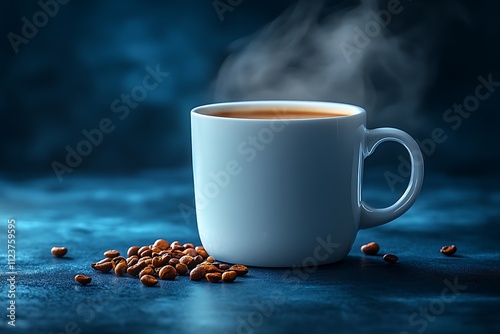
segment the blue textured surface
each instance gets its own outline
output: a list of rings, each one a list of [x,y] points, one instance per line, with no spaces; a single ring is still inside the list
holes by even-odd
[[[428,176],[420,197],[414,207],[396,222],[374,229],[361,231],[349,256],[338,264],[300,270],[250,268],[250,273],[233,284],[211,284],[207,282],[192,282],[186,277],[179,277],[174,281],[160,281],[158,288],[145,288],[134,278],[94,272],[88,264],[100,259],[104,250],[117,249],[123,252],[132,244],[150,244],[159,237],[186,242],[199,242],[194,216],[184,219],[177,206],[182,203],[190,207],[193,202],[192,183],[190,171],[182,169],[163,173],[146,173],[128,178],[95,178],[72,177],[60,184],[52,178],[12,182],[0,181],[1,245],[1,281],[6,282],[7,218],[16,217],[17,280],[16,285],[16,328],[8,327],[6,313],[8,284],[1,284],[2,315],[0,326],[1,332],[80,333],[191,332],[195,333],[366,332],[408,333],[461,332],[491,333],[499,331],[500,273],[498,242],[500,235],[500,193],[498,183],[485,179],[456,179]],[[400,261],[394,265],[386,264],[380,256],[366,257],[359,250],[360,245],[375,240],[381,245],[381,253],[388,252],[398,254]],[[370,187],[364,197],[382,199],[392,195],[386,187]],[[76,273],[90,274],[93,279],[90,285],[82,288],[72,280]],[[57,259],[49,253],[53,245],[64,245],[70,250],[65,258]],[[439,253],[440,246],[455,243],[459,249],[456,256],[446,257]],[[447,292],[443,300],[442,291],[448,286],[446,282],[459,284],[458,294]]]

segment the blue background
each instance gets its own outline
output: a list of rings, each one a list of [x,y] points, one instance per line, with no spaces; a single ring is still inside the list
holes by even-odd
[[[116,127],[78,166],[70,176],[84,173],[119,174],[150,169],[190,165],[190,141],[189,112],[194,106],[222,100],[214,95],[214,86],[219,70],[225,59],[251,42],[259,32],[295,3],[288,1],[243,1],[231,11],[226,11],[221,21],[211,1],[174,2],[170,1],[71,1],[58,9],[58,13],[15,53],[7,35],[13,33],[20,35],[24,16],[30,20],[41,9],[34,1],[5,1],[0,16],[3,40],[0,46],[1,57],[0,100],[0,172],[8,176],[54,174],[51,164],[55,161],[64,162],[67,144],[74,149],[84,137],[82,131],[96,128],[102,118],[110,118]],[[443,120],[443,113],[455,103],[462,103],[465,97],[474,93],[478,76],[487,77],[490,73],[494,81],[500,81],[498,44],[500,29],[494,15],[500,8],[495,2],[439,1],[402,2],[404,10],[393,18],[383,34],[408,40],[418,47],[430,41],[423,71],[429,74],[416,101],[415,113],[406,114],[404,102],[397,107],[402,111],[384,116],[384,108],[391,104],[390,98],[367,106],[369,127],[384,126],[400,127],[421,141],[430,138],[433,128],[444,128],[448,139],[426,158],[426,170],[465,174],[488,173],[495,174],[500,157],[497,138],[499,93],[495,92],[454,131]],[[147,67],[157,66],[170,75],[121,121],[111,109],[112,102],[142,83]],[[396,144],[388,144],[366,162],[370,165],[388,165],[395,173],[399,149]],[[377,67],[384,59],[374,59],[367,73],[377,78],[372,93],[385,92],[393,83],[389,76],[377,75]],[[345,12],[358,6],[357,1],[326,1],[322,6],[324,15]],[[316,97],[325,100],[342,100],[333,93]],[[315,7],[320,2],[312,1],[299,10]],[[410,75],[402,80],[410,86],[412,79]],[[388,4],[380,1],[380,9]],[[355,99],[351,103],[364,103]]]

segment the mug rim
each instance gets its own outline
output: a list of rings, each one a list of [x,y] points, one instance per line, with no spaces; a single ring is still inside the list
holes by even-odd
[[[214,112],[226,111],[231,110],[231,111],[246,110],[265,109],[281,107],[290,110],[297,109],[301,111],[318,111],[327,112],[333,109],[348,113],[348,115],[344,115],[332,114],[331,116],[312,118],[287,118],[287,121],[308,121],[326,119],[335,119],[348,118],[367,113],[362,107],[352,104],[338,102],[320,101],[296,100],[251,100],[247,101],[233,101],[207,104],[195,107],[191,110],[191,114],[203,117],[229,120],[250,121],[269,121],[269,119],[245,118],[240,117],[236,118],[213,115]]]

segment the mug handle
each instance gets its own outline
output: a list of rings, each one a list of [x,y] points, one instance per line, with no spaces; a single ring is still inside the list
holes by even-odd
[[[363,159],[371,155],[379,144],[385,141],[394,141],[399,143],[405,147],[410,155],[411,165],[411,173],[409,183],[404,193],[395,203],[388,207],[384,208],[373,208],[361,200],[361,212],[360,229],[365,229],[381,225],[389,222],[397,218],[407,211],[414,203],[420,191],[423,182],[424,170],[423,156],[419,147],[415,140],[405,132],[394,128],[379,128],[372,130],[366,130],[365,133],[363,153]]]

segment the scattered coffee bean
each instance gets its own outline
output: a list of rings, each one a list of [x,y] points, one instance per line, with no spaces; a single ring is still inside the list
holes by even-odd
[[[116,250],[107,250],[109,251],[104,252],[104,256],[108,258],[116,258],[114,257],[120,256],[120,252]]]
[[[173,280],[177,276],[177,272],[176,270],[173,266],[169,265],[162,267],[159,273],[159,278],[162,280]]]
[[[234,281],[238,275],[236,271],[234,271],[230,270],[232,271],[227,271],[223,273],[222,274],[222,280],[225,282],[229,282],[229,283]]]
[[[85,276],[87,275],[79,274],[74,277],[74,280],[82,285],[86,285],[90,283],[91,281],[91,277]]]
[[[210,256],[209,255],[206,259],[206,261],[211,262],[211,263],[215,262],[215,261],[214,257]]]
[[[156,285],[158,282],[158,281],[154,276],[145,274],[140,279],[140,280],[142,284],[148,287],[152,287]]]
[[[212,272],[214,273],[206,273],[205,277],[209,282],[214,283],[219,282],[222,278],[222,274],[217,272]]]
[[[396,255],[392,254],[385,254],[383,257],[384,260],[389,263],[394,263],[398,261],[398,257]]]
[[[239,264],[235,264],[229,268],[229,270],[237,272],[238,276],[243,276],[247,274],[248,273],[248,269],[246,266]]]
[[[190,243],[187,243],[183,244],[183,246],[185,249],[192,248],[190,249],[195,249],[195,248],[194,244]]]
[[[451,256],[456,253],[457,249],[458,248],[454,245],[449,245],[451,246],[443,246],[440,251],[443,254],[449,256]]]
[[[190,273],[190,279],[194,281],[199,281],[205,277],[206,273],[206,272],[203,268],[198,266],[199,267],[195,267]]]
[[[101,263],[95,263],[91,264],[91,267],[94,269],[99,271],[103,273],[106,273],[112,270],[113,268],[113,266],[111,262],[105,262]]]
[[[198,255],[193,258],[196,264],[199,264],[203,262],[204,260],[204,258],[200,255]]]
[[[369,255],[375,255],[379,252],[380,248],[378,244],[375,242],[371,242],[367,244],[362,246],[361,245],[361,250],[364,254]]]
[[[219,269],[222,270],[229,270],[230,266],[227,264],[222,263],[222,264],[219,265]]]
[[[55,257],[63,257],[67,252],[67,248],[65,247],[52,247],[51,252]]]

